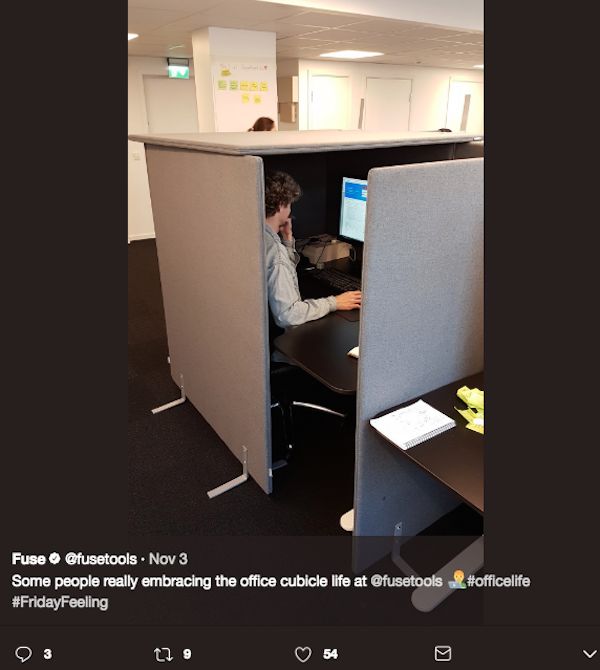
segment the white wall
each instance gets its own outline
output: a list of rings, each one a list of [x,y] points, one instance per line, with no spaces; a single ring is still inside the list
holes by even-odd
[[[298,76],[299,72],[299,62],[295,59],[287,59],[285,60],[277,61],[277,77],[287,77]],[[299,130],[298,118],[295,123],[290,123],[282,122],[277,116],[277,126],[279,130]]]
[[[197,31],[193,36],[194,55],[198,54],[200,61],[197,76],[190,59],[190,76],[195,79],[199,127],[201,133],[215,130],[215,107],[213,98],[211,69],[214,58],[238,61],[268,59],[272,66],[273,74],[269,95],[261,94],[262,99],[270,103],[258,105],[253,104],[243,106],[251,108],[246,112],[248,119],[242,119],[243,129],[248,128],[260,115],[277,119],[276,86],[275,33],[259,31],[245,31],[216,28],[209,28],[205,32]],[[142,143],[128,141],[128,241],[155,237],[144,147]],[[167,76],[167,58],[128,57],[128,134],[149,132],[143,76]]]
[[[134,240],[154,237],[155,233],[150,198],[144,147],[143,143],[128,141],[128,240]],[[167,76],[167,63],[165,58],[128,57],[128,133],[148,133],[148,123],[143,75],[160,76]],[[190,76],[194,76],[193,66],[190,66]]]
[[[361,98],[365,96],[366,76],[409,78],[413,80],[409,130],[433,130],[445,126],[450,83],[451,79],[461,81],[483,82],[483,72],[475,69],[459,70],[355,62],[355,63],[313,61],[288,59],[277,64],[277,76],[299,75],[299,112],[297,125],[278,124],[281,130],[307,129],[307,101],[308,81],[309,73],[346,75],[350,77],[351,95],[350,123],[352,128],[357,128]],[[154,229],[143,144],[128,141],[128,240],[142,239],[154,236]],[[166,59],[138,57],[129,57],[128,62],[128,133],[147,133],[148,127],[143,79],[144,75],[166,75]],[[192,65],[189,72],[195,77]]]
[[[199,118],[200,132],[229,131],[242,131],[252,126],[256,119],[262,116],[277,119],[276,68],[276,36],[274,32],[209,27],[195,31],[192,35],[193,52],[199,75],[196,79],[196,90]],[[240,88],[243,82],[256,84],[265,83],[267,90],[231,90],[228,85],[233,82]],[[216,85],[220,78],[228,88],[224,90],[217,90]]]
[[[414,66],[400,66],[384,64],[366,63],[331,62],[299,60],[299,130],[308,129],[308,102],[309,80],[310,76],[327,74],[350,77],[350,129],[358,129],[361,98],[365,97],[366,77],[391,77],[412,79],[412,89],[409,131],[423,131],[434,130],[446,126],[446,116],[451,79],[458,81],[483,82],[483,71],[475,69],[468,70]]]

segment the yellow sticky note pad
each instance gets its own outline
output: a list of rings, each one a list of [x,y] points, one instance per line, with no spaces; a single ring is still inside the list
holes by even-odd
[[[229,90],[238,90],[238,81],[236,80],[230,80],[229,85]]]
[[[467,421],[466,427],[469,429],[484,435],[484,410],[470,407],[466,409],[461,409],[455,408],[458,413]]]
[[[467,406],[466,410],[457,410],[467,421],[467,428],[481,434],[484,434],[484,392],[477,388],[471,389],[466,385],[457,390],[457,395]]]
[[[459,413],[467,422],[471,422],[474,417],[475,419],[475,416],[473,412],[469,409],[464,410],[458,409],[457,410]]]
[[[240,89],[243,91],[248,91],[250,86],[248,81],[241,81],[240,85]]]
[[[250,99],[250,96],[247,94],[242,94],[241,99],[242,97],[242,103],[245,104],[249,103]]]
[[[231,73],[229,69],[226,68],[221,70],[221,76],[230,76],[231,74]]]
[[[258,91],[259,89],[259,85],[257,81],[253,81],[250,85],[250,90],[253,91]]]
[[[255,95],[254,98],[254,103],[256,104],[260,104],[261,102],[261,96],[257,95]]]
[[[217,87],[218,85],[218,90],[227,90],[227,81],[225,80],[218,80]]]
[[[470,390],[466,385],[457,390],[457,396],[470,407],[480,409],[484,409],[484,392],[476,388]]]
[[[260,91],[264,91],[264,92],[268,91],[268,83],[264,81],[261,81],[260,84]]]

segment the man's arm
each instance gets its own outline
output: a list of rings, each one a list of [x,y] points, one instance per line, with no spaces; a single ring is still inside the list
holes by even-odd
[[[284,225],[280,227],[280,232],[283,244],[290,258],[296,267],[299,263],[300,257],[295,248],[295,240],[293,236],[292,223],[292,219],[288,218]]]
[[[272,314],[277,325],[284,328],[300,325],[305,322],[318,319],[335,310],[349,310],[361,307],[361,291],[349,291],[335,297],[302,300],[297,288],[297,284],[287,265],[278,260],[268,271],[268,284],[269,302]],[[295,248],[295,243],[292,230],[292,222],[290,217],[280,229],[283,245],[291,261],[297,266],[300,257]]]
[[[300,325],[306,322],[318,319],[337,309],[336,297],[332,296],[325,298],[302,300],[293,277],[291,275],[291,269],[281,261],[277,261],[269,270],[267,279],[268,287],[269,305],[276,324],[283,328]]]
[[[283,244],[290,259],[294,264],[296,267],[300,260],[300,256],[295,247],[295,241],[293,237],[291,240],[283,240]]]

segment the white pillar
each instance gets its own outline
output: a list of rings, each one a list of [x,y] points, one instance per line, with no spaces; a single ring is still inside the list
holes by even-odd
[[[192,33],[193,56],[199,128],[199,132],[230,131],[246,131],[258,117],[265,116],[277,121],[276,58],[276,33],[269,32],[207,27]]]

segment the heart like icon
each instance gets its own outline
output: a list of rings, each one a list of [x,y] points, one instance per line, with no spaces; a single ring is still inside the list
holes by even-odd
[[[297,660],[303,663],[307,662],[310,658],[312,654],[312,649],[309,647],[296,647],[294,652]]]

